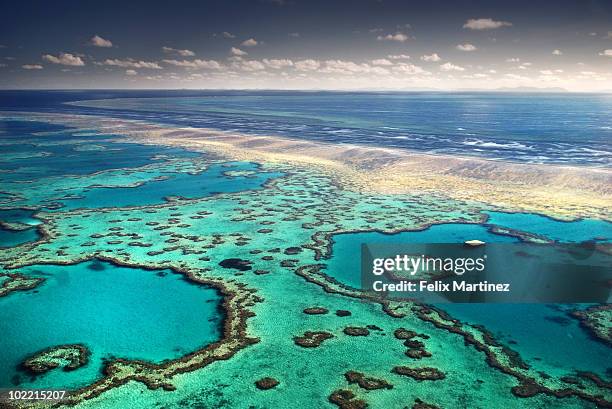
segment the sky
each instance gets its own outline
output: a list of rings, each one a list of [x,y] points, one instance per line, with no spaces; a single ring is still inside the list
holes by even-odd
[[[572,91],[612,91],[612,0],[416,1],[402,0],[319,0],[119,1],[4,1],[0,18],[0,89],[105,89],[237,89],[440,90],[489,89],[521,87],[560,88]]]

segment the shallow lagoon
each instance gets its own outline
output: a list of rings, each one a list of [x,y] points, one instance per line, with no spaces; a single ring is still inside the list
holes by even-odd
[[[35,212],[31,210],[19,209],[0,209],[0,222],[11,223],[16,223],[20,225],[25,225],[23,230],[11,230],[0,225],[0,248],[5,248],[15,246],[23,243],[35,241],[40,237],[35,226],[41,223],[40,221],[32,216]],[[25,228],[30,225],[32,227]]]
[[[57,200],[64,206],[56,210],[63,211],[79,208],[90,208],[144,206],[164,203],[166,197],[200,198],[218,193],[236,192],[261,188],[264,183],[273,178],[282,176],[282,173],[266,172],[257,172],[258,166],[252,163],[244,162],[230,162],[232,163],[214,164],[204,171],[198,174],[182,173],[160,173],[159,176],[168,177],[162,180],[150,180],[137,187],[105,187],[84,189],[79,198],[63,200]],[[224,174],[229,171],[236,172],[253,172],[253,175],[229,177]]]
[[[199,156],[198,154],[175,148],[144,145],[114,141],[117,137],[112,135],[91,133],[85,135],[79,134],[78,130],[44,122],[0,120],[0,140],[5,160],[0,160],[1,179],[7,181],[25,181],[43,177],[70,175],[84,175],[109,169],[134,168],[161,161],[164,155],[187,158]]]
[[[38,288],[25,292],[15,292],[0,299],[0,333],[3,339],[3,346],[0,350],[0,387],[14,387],[21,380],[21,387],[29,388],[62,387],[72,388],[90,383],[101,376],[102,360],[111,356],[160,362],[166,359],[173,359],[201,348],[220,339],[223,317],[219,307],[221,298],[217,291],[208,287],[189,282],[181,275],[167,271],[153,271],[117,266],[105,262],[91,261],[69,266],[39,265],[18,270],[23,273],[47,279]],[[17,365],[30,355],[49,347],[73,343],[86,344],[92,354],[88,365],[68,373],[58,369],[32,380],[27,373],[17,371]]]
[[[456,318],[472,324],[483,325],[499,339],[521,354],[522,358],[530,365],[553,375],[563,376],[575,370],[591,371],[605,377],[612,361],[612,353],[606,345],[592,338],[572,319],[565,314],[562,308],[555,308],[545,304],[472,304],[450,303],[438,306]],[[376,232],[342,234],[334,236],[333,255],[327,264],[326,273],[342,283],[356,288],[360,288],[360,246],[362,242],[377,243],[458,243],[473,239],[489,242],[517,242],[517,238],[491,233],[486,226],[471,224],[442,224],[432,226],[426,230],[387,234]],[[565,238],[565,241],[586,241],[602,235],[608,240],[612,237],[609,222],[594,220],[582,220],[571,222],[559,221],[534,214],[489,212],[488,224],[504,222],[501,227],[536,233],[554,239]]]
[[[569,222],[552,219],[548,217],[536,214],[524,213],[486,212],[489,217],[487,223],[494,225],[508,227],[512,229],[544,236],[550,239],[565,242],[580,242],[592,240],[604,241],[608,241],[612,240],[612,223],[607,221],[588,219],[577,220]]]
[[[0,248],[6,248],[16,246],[24,243],[31,242],[38,240],[40,236],[35,228],[30,228],[25,230],[17,231],[10,230],[0,227]]]

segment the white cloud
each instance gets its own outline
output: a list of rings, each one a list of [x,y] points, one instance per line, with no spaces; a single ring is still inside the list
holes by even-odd
[[[107,59],[100,64],[111,66],[116,66],[124,68],[136,68],[159,69],[163,68],[156,62],[139,61],[129,58],[124,60],[116,59]]]
[[[261,62],[256,60],[248,60],[246,61],[240,61],[236,62],[233,66],[240,69],[247,71],[260,71],[265,70],[266,66]]]
[[[460,44],[456,46],[457,49],[463,51],[469,52],[477,50],[477,47],[469,43],[464,43],[466,44]]]
[[[294,67],[299,71],[314,71],[320,68],[320,62],[312,59],[305,59],[307,60],[302,60],[295,62]]]
[[[391,41],[404,42],[408,40],[409,38],[406,34],[399,32],[394,33],[396,34],[388,34],[384,36],[381,35],[377,37],[377,40],[382,41]]]
[[[71,66],[84,66],[85,64],[81,58],[81,57],[68,53],[60,53],[57,57],[49,54],[42,55],[43,60],[56,64]]]
[[[187,80],[194,80],[201,79],[205,78],[205,76],[201,74],[197,73],[191,73],[187,78]]]
[[[99,47],[108,48],[113,46],[112,42],[109,40],[103,38],[96,34],[90,40],[90,44],[94,46]]]
[[[235,56],[244,56],[248,54],[248,53],[238,48],[234,47],[233,46],[230,50],[230,53]]]
[[[199,59],[191,60],[176,60],[164,59],[163,61],[164,63],[180,67],[202,69],[212,69],[217,70],[222,68],[221,64],[214,60],[203,60]]]
[[[366,64],[358,64],[354,62],[350,61],[338,60],[326,60],[325,63],[325,67],[320,70],[321,72],[330,73],[344,74],[357,73],[367,72],[370,67]]]
[[[606,36],[604,36],[604,39],[612,39],[612,31],[608,31]]]
[[[505,62],[516,63],[520,62],[520,58],[514,57],[513,58],[509,58],[505,60],[507,61]]]
[[[134,76],[138,74],[137,71],[136,71],[132,69],[127,69],[129,70],[126,70],[125,74],[129,76]]]
[[[229,38],[231,39],[236,37],[235,35],[229,32],[225,31],[222,34],[223,37],[225,38]]]
[[[352,61],[340,60],[325,60],[325,65],[322,69],[318,70],[323,73],[327,73],[347,75],[360,74],[367,74],[386,75],[390,72],[385,68],[378,66],[373,67],[365,63],[357,63]]]
[[[241,45],[246,47],[250,47],[258,45],[258,41],[253,38],[249,38],[241,43]]]
[[[410,59],[410,56],[408,55],[403,54],[399,54],[397,55],[389,55],[386,57],[393,60],[406,59]]]
[[[506,77],[510,79],[525,81],[530,79],[527,77],[515,74],[505,74],[505,78]]]
[[[320,70],[320,72],[327,73],[346,75],[367,74],[388,75],[390,71],[386,68],[378,66],[372,66],[366,63],[357,63],[352,61],[338,60],[327,60],[325,63],[325,67]]]
[[[601,56],[612,57],[612,49],[608,49],[604,50],[597,55]]]
[[[195,54],[193,51],[186,49],[174,49],[176,48],[169,47],[163,46],[165,47],[162,47],[163,52],[168,53],[174,53],[184,57],[188,57],[195,56]]]
[[[394,64],[392,62],[388,60],[383,58],[384,59],[375,59],[371,61],[372,65],[379,66],[390,66]]]
[[[440,65],[440,69],[443,71],[465,71],[465,68],[461,67],[462,66],[455,65],[449,62],[445,63]]]
[[[544,75],[553,75],[553,71],[551,70],[540,70],[540,73]]]
[[[372,74],[379,75],[387,75],[389,74],[389,70],[387,68],[379,67],[381,66],[377,66],[375,67],[371,67],[370,71],[368,71]]]
[[[563,52],[561,50],[557,49],[553,50],[552,53],[553,55],[557,55],[558,56],[563,54]]]
[[[482,30],[495,29],[506,26],[512,26],[512,23],[504,21],[497,21],[490,18],[481,18],[477,19],[469,19],[462,27],[473,30]]]
[[[268,67],[275,69],[281,69],[286,67],[290,67],[294,65],[292,60],[286,59],[263,59],[263,63]]]
[[[290,37],[294,37],[295,38],[300,37],[300,34],[297,32],[293,32],[288,34]]]
[[[416,75],[417,74],[428,74],[430,73],[424,70],[420,67],[412,64],[400,63],[392,68],[394,72],[396,72],[402,74]]]
[[[43,66],[38,64],[26,64],[21,66],[23,67],[21,68],[28,70],[38,70],[43,69]]]
[[[430,62],[436,62],[441,61],[441,57],[436,53],[434,53],[430,55],[424,55],[419,58],[423,61]]]

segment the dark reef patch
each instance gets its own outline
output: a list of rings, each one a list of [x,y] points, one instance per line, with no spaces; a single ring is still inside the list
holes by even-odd
[[[330,402],[336,405],[341,409],[363,409],[367,408],[367,404],[364,400],[360,399],[356,399],[355,395],[352,391],[340,389],[333,392],[328,398]]]
[[[0,286],[0,297],[6,296],[15,291],[23,291],[33,289],[45,280],[44,278],[26,276],[22,274],[18,273],[0,273],[0,277],[7,277]]]
[[[247,271],[252,269],[251,264],[252,266],[252,262],[250,261],[237,258],[230,258],[222,261],[218,264],[222,267],[235,269],[242,271]]]
[[[593,338],[610,346],[612,346],[612,327],[607,326],[605,323],[610,321],[610,317],[612,314],[612,304],[604,304],[591,307],[584,310],[579,310],[571,312],[571,317],[578,319],[580,324],[589,334]]]
[[[265,377],[261,379],[260,379],[255,382],[256,387],[261,390],[266,390],[274,388],[278,385],[279,385],[279,381],[274,378],[270,377]]]
[[[413,338],[419,337],[423,339],[427,339],[430,337],[424,334],[420,334],[414,331],[403,328],[399,328],[394,331],[394,335],[396,339],[404,340],[404,344],[407,348],[405,355],[411,358],[416,359],[420,359],[426,357],[431,357],[431,353],[425,349],[425,344],[421,341],[415,339]]]
[[[304,313],[310,315],[318,315],[327,314],[329,310],[323,307],[308,307],[303,310]]]
[[[31,374],[36,375],[45,373],[51,370],[63,366],[64,371],[69,371],[77,369],[87,364],[89,360],[89,351],[84,345],[76,344],[69,344],[65,345],[61,345],[49,348],[39,352],[26,359],[21,365],[22,368]]]
[[[344,328],[343,332],[347,335],[352,336],[367,336],[371,333],[370,332],[367,328],[363,327],[353,327],[349,326],[349,327]]]
[[[333,337],[333,334],[327,332],[321,331],[307,331],[301,336],[297,336],[293,338],[294,342],[298,345],[305,348],[314,348],[320,346],[322,342]]]
[[[420,399],[416,398],[418,399],[415,399],[415,403],[413,404],[412,409],[440,409],[440,407],[436,405],[430,404],[424,402]]]
[[[391,389],[394,387],[390,383],[385,380],[367,376],[361,372],[353,371],[349,371],[345,373],[346,380],[351,384],[357,384],[360,388],[368,390],[385,389]]]
[[[413,368],[404,366],[397,366],[392,369],[392,372],[399,375],[406,376],[410,377],[418,381],[429,380],[441,380],[445,378],[445,374],[436,368],[430,367]]]

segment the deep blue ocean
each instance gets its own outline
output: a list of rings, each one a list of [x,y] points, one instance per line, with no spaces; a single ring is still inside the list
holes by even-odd
[[[356,144],[408,149],[424,152],[486,157],[491,159],[535,163],[554,163],[606,167],[612,166],[612,94],[480,93],[375,93],[244,91],[186,91],[0,91],[0,110],[14,110],[106,115],[129,119],[141,119],[167,124],[215,129],[253,134],[266,134],[337,143]]]

